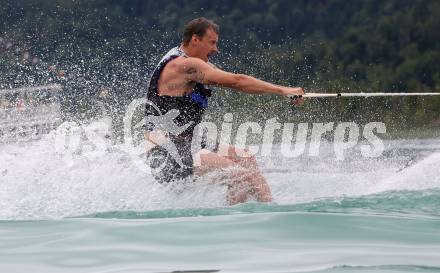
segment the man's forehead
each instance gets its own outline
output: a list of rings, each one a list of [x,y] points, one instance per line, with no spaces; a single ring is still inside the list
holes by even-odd
[[[208,39],[211,40],[218,40],[218,35],[213,29],[209,28],[206,31],[204,36]]]

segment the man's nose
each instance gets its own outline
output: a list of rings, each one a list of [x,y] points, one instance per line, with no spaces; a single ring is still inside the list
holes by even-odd
[[[213,53],[216,54],[219,52],[218,48],[219,47],[215,46],[213,48]]]

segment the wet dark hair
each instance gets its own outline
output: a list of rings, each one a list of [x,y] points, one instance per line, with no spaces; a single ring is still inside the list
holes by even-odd
[[[208,29],[211,28],[215,33],[219,34],[219,26],[212,21],[203,17],[201,17],[192,20],[185,25],[183,33],[182,42],[186,46],[190,41],[193,35],[196,35],[200,37],[203,37]]]

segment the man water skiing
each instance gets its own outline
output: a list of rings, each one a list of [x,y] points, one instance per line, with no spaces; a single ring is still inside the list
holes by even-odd
[[[226,152],[225,157],[221,153],[205,150],[199,151],[200,166],[194,166],[191,150],[192,137],[195,126],[201,122],[203,113],[208,104],[211,91],[204,85],[215,85],[235,89],[246,93],[255,94],[270,93],[284,96],[304,94],[303,89],[296,87],[288,87],[272,84],[247,75],[230,73],[216,68],[208,61],[209,56],[218,53],[217,45],[219,32],[218,25],[203,17],[190,21],[185,27],[181,45],[170,50],[161,60],[152,74],[148,88],[147,99],[153,104],[148,104],[146,110],[146,120],[154,120],[153,116],[166,114],[170,111],[178,110],[179,114],[173,121],[180,127],[184,126],[185,130],[177,135],[164,133],[160,125],[147,122],[147,141],[158,145],[147,153],[153,167],[157,167],[158,163],[154,158],[160,158],[161,172],[156,174],[156,178],[161,182],[169,182],[176,179],[181,179],[193,175],[199,175],[218,170],[228,170],[232,178],[228,186],[228,194],[227,199],[230,204],[245,202],[250,198],[254,198],[258,201],[265,202],[273,201],[270,188],[260,171],[254,157],[240,157],[244,151],[232,146],[219,148]],[[168,152],[173,149],[164,149],[171,146],[175,147],[173,155]],[[302,103],[301,99],[293,103]],[[178,154],[179,159],[173,159]]]

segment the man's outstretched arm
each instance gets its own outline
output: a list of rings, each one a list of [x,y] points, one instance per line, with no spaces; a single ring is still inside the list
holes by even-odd
[[[189,81],[193,81],[207,84],[227,87],[239,90],[246,93],[258,94],[269,93],[281,95],[285,96],[290,95],[300,95],[304,94],[303,89],[298,87],[287,87],[278,85],[263,81],[247,75],[230,73],[219,69],[215,69],[205,62],[197,58],[186,58],[181,64],[180,70],[184,73]]]

